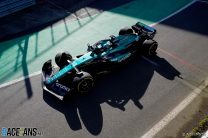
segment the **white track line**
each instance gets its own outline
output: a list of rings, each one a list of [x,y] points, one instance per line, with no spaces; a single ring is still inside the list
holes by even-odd
[[[33,73],[27,76],[22,77],[18,79],[10,81],[6,83],[0,85],[0,89],[11,85],[15,84],[19,82],[27,79],[32,77],[37,76],[41,74],[41,71],[39,71],[34,73]]]
[[[165,20],[166,20],[171,17],[177,14],[190,6],[196,2],[196,0],[193,0],[193,1],[183,7],[175,12],[164,18],[155,23],[154,23],[149,26],[154,26]]]
[[[208,129],[203,136],[200,138],[208,138]]]
[[[142,56],[142,58],[155,66],[159,66],[157,63],[151,60],[144,56]]]
[[[41,71],[39,71],[34,73],[33,73],[27,76],[22,77],[18,79],[5,83],[0,85],[0,89],[6,87],[10,85],[12,85],[24,80],[38,75],[41,74]],[[183,7],[175,12],[164,18],[163,18],[157,22],[150,25],[150,26],[154,26],[167,19],[175,15],[185,9],[197,1],[195,0],[193,0],[193,1]]]
[[[202,0],[197,0],[197,2],[201,2],[207,4],[208,4],[208,1]]]
[[[170,112],[164,117],[148,131],[140,138],[151,138],[153,137],[169,123],[184,109],[200,94],[203,90],[204,89],[208,86],[208,77],[200,86],[196,88],[195,86],[195,89],[181,102]],[[194,86],[185,81],[182,82],[184,83],[190,87],[194,87]]]

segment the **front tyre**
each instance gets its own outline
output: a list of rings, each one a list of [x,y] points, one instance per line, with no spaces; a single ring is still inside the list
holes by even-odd
[[[55,57],[55,61],[58,66],[62,69],[63,68],[69,64],[68,60],[71,61],[72,59],[71,53],[70,55],[69,53],[65,51],[66,52],[57,53],[57,55]]]
[[[156,51],[158,47],[158,43],[154,40],[150,39],[151,40],[145,40],[143,44],[143,50],[144,54],[149,56],[153,56],[157,54]]]
[[[77,74],[73,81],[75,85],[76,90],[81,94],[85,94],[91,90],[94,84],[94,82],[93,78],[89,73],[85,72],[79,72],[81,73]]]

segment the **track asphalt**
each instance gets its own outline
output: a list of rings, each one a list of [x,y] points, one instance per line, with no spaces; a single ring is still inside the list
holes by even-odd
[[[2,127],[37,127],[39,131],[43,132],[43,137],[92,137],[96,136],[101,137],[140,137],[188,95],[193,89],[190,85],[197,87],[207,78],[208,71],[207,54],[208,48],[207,29],[208,20],[207,15],[208,9],[208,5],[201,2],[195,2],[191,6],[172,17],[154,26],[158,31],[156,39],[159,44],[158,56],[154,58],[150,58],[142,57],[124,68],[113,74],[108,75],[97,82],[95,89],[89,95],[82,97],[78,97],[66,102],[62,102],[50,94],[42,92],[40,81],[40,75],[0,89],[0,108],[2,112],[0,114],[0,123]],[[80,20],[82,26],[80,27],[79,21],[73,22],[75,31],[68,36],[63,33],[66,29],[63,24],[56,25],[53,29],[49,28],[31,36],[27,36],[11,41],[16,41],[17,49],[10,46],[14,53],[19,50],[20,57],[24,57],[24,51],[31,51],[33,56],[26,59],[32,62],[26,71],[30,72],[32,67],[38,70],[44,60],[54,55],[59,49],[66,50],[73,49],[72,54],[75,55],[84,52],[83,46],[88,42],[92,43],[99,39],[105,38],[111,34],[116,34],[120,27],[130,24],[134,24],[138,20],[142,20],[149,24],[158,20],[183,7],[186,3],[181,3],[176,7],[171,2],[163,7],[166,11],[156,14],[157,19],[152,17],[161,7],[156,4],[152,4],[151,12],[140,18],[138,14],[134,14],[132,6],[141,6],[140,1],[133,1],[133,2],[104,13]],[[38,38],[38,53],[36,59],[32,60],[35,56],[32,49],[37,47],[31,43]],[[59,35],[55,33],[47,37],[41,34],[45,34],[62,30]],[[143,2],[142,8],[147,9],[149,2]],[[4,66],[9,65],[10,61],[5,61]],[[180,74],[183,79],[175,77]],[[8,45],[10,41],[3,43]],[[17,40],[21,40],[19,45]],[[3,75],[9,71],[4,71]],[[23,73],[25,71],[20,67]],[[125,15],[125,10],[128,11]]]

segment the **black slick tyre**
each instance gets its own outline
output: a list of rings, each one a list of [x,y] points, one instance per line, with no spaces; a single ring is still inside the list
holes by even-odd
[[[154,40],[150,39],[151,40],[145,40],[143,44],[143,50],[144,54],[149,56],[153,56],[157,54],[156,51],[158,47],[158,43]]]
[[[94,86],[94,82],[93,78],[89,73],[85,72],[80,72],[80,73],[75,76],[77,77],[74,77],[73,81],[75,85],[75,89],[81,94],[85,94],[89,92],[92,88]]]

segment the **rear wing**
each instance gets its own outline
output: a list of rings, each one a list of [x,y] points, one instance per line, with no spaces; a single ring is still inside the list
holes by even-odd
[[[143,23],[139,22],[136,23],[136,24],[132,26],[132,29],[137,33],[140,35],[143,35],[147,37],[147,39],[153,39],[156,33],[156,29],[154,29],[154,28],[147,25]]]

